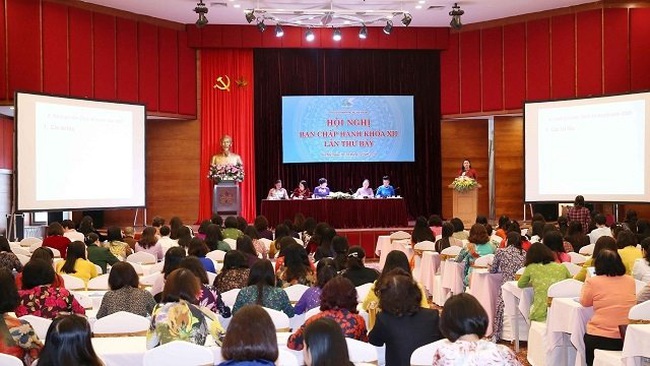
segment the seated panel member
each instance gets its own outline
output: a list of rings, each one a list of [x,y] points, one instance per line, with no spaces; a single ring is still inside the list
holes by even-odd
[[[320,178],[318,182],[319,182],[319,186],[315,187],[314,190],[314,198],[324,198],[328,197],[330,193],[330,189],[327,185],[327,179],[323,178]]]
[[[354,197],[357,198],[368,197],[372,198],[374,196],[372,188],[370,188],[370,183],[368,179],[364,179],[362,183],[362,187],[358,188],[358,190],[354,193]]]
[[[294,189],[293,193],[292,191],[291,198],[296,199],[302,199],[311,198],[311,193],[309,189],[307,187],[307,183],[305,180],[301,180],[298,185],[296,189]]]
[[[268,194],[267,199],[271,200],[288,199],[288,194],[285,188],[282,187],[282,181],[278,179],[275,183],[274,187],[270,189]]]
[[[382,198],[391,197],[395,196],[395,189],[390,185],[390,181],[389,176],[384,176],[383,179],[383,184],[376,189],[376,197],[378,198]]]

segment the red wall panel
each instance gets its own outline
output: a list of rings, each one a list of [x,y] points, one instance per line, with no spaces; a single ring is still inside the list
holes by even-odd
[[[93,98],[93,79],[92,32],[92,13],[88,11],[71,7],[69,9],[69,66],[70,88],[70,95],[85,98]]]
[[[117,94],[116,81],[116,24],[115,17],[103,14],[93,13],[93,35],[94,73],[94,92],[95,98],[100,99],[114,100]]]
[[[224,47],[236,47],[241,45],[242,41],[242,33],[238,27],[226,26],[228,27],[223,27],[222,38],[223,42],[222,43]],[[274,30],[272,26],[267,26],[266,32],[270,33],[274,33]]]
[[[602,57],[602,10],[598,9],[577,14],[577,96],[582,97],[602,94],[602,73],[603,68]]]
[[[43,89],[46,93],[65,95],[69,94],[68,52],[68,10],[66,6],[60,4],[48,2],[43,2],[43,31],[42,35],[43,39]]]
[[[650,8],[632,8],[630,11],[630,44],[631,88],[633,91],[650,89]]]
[[[304,34],[300,28],[294,27],[284,27],[284,35],[281,40],[282,47],[289,48],[295,48],[300,47],[302,41],[301,40]],[[250,28],[245,28],[242,30],[244,35],[244,41],[242,44],[244,47],[249,46],[254,47],[254,38],[250,41],[245,39],[250,36],[252,31]]]
[[[383,33],[382,28],[378,27],[369,27],[367,37],[365,40],[360,40],[359,44],[361,49],[377,49],[379,44],[379,38]]]
[[[418,42],[417,41],[417,32],[413,32],[410,28],[395,27],[392,31],[391,36],[397,38],[398,49],[417,49]]]
[[[504,26],[503,31],[504,42],[503,43],[503,49],[504,74],[504,99],[505,109],[517,109],[522,108],[526,93],[526,28],[524,23],[520,23]]]
[[[359,49],[361,40],[358,35],[360,30],[356,28],[343,28],[341,30],[342,34],[341,47],[349,49]]]
[[[526,25],[527,47],[527,70],[532,71],[527,73],[527,89],[526,98],[529,100],[546,100],[550,98],[550,32],[548,19],[541,19],[528,22]]]
[[[477,30],[475,31],[464,32],[460,34],[460,79],[461,113],[468,113],[477,112],[481,111],[481,80],[480,57],[480,45],[481,33]]]
[[[158,38],[157,28],[149,23],[138,22],[138,46],[139,94],[139,101],[147,106],[147,110],[153,111],[157,111],[159,107],[158,93],[159,87],[158,79],[159,81]]]
[[[178,42],[178,32],[170,29],[159,28],[159,54],[165,56],[159,58],[159,63],[160,67],[159,74],[159,92],[160,104],[159,109],[161,112],[174,113],[178,113],[179,83]]]
[[[562,99],[575,97],[576,64],[575,45],[575,14],[568,14],[551,18],[551,84],[552,88],[551,97],[555,99]]]
[[[459,67],[460,63],[459,46],[459,33],[450,34],[448,48],[441,52],[441,114],[460,114],[460,71]]]
[[[5,3],[0,1],[0,28],[4,32],[0,36],[0,100],[9,99],[7,96],[6,61],[6,35],[5,8]]]
[[[196,50],[188,47],[186,34],[181,33],[179,37],[179,104],[178,113],[186,115],[196,115],[197,105],[197,80],[196,57]]]
[[[3,148],[2,153],[3,155],[1,160],[2,164],[1,168],[9,169],[13,169],[14,164],[13,161],[13,151],[14,141],[13,137],[14,127],[14,121],[11,119],[5,119],[2,124],[3,134]]]
[[[117,99],[124,101],[134,102],[138,101],[138,53],[137,22],[118,18],[116,24],[116,67],[117,75],[116,79],[117,87]]]
[[[16,90],[31,91],[41,91],[41,79],[42,73],[40,37],[41,31],[40,23],[36,22],[24,21],[30,19],[37,19],[40,13],[39,2],[35,1],[6,1],[6,12],[8,51],[8,75],[9,97],[13,99],[13,95]]]
[[[252,28],[262,35],[262,46],[266,48],[277,48],[282,47],[282,38],[284,37],[277,37],[276,38],[274,28],[270,32],[268,29],[264,32],[260,33],[258,29],[255,27]],[[241,28],[239,30],[241,33]],[[225,40],[225,35],[224,38]]]
[[[398,38],[393,35],[387,35],[383,32],[382,28],[377,28],[378,38],[378,43],[377,48],[384,49],[396,49],[398,45]]]
[[[604,9],[604,27],[603,31],[604,47],[603,63],[604,71],[604,93],[609,94],[620,93],[628,91],[630,87],[629,33],[628,9]]]
[[[503,100],[503,37],[501,26],[483,30],[481,38],[482,85],[483,105],[483,111],[498,110],[502,110],[504,105]]]

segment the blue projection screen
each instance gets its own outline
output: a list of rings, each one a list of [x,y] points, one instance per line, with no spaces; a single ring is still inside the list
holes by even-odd
[[[414,162],[414,125],[413,96],[284,96],[282,100],[283,163],[332,162]]]

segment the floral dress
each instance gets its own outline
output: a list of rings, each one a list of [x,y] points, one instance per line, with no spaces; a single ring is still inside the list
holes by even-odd
[[[441,344],[434,353],[433,366],[453,366],[457,365],[476,366],[517,366],[521,365],[513,352],[508,348],[502,345],[498,345],[484,339],[475,342],[469,341],[457,340],[453,343],[447,340],[441,341]]]
[[[236,269],[232,269],[221,271],[215,280],[214,285],[219,293],[223,293],[233,289],[241,289],[247,285],[250,269],[248,268],[240,268]]]
[[[199,345],[204,345],[209,332],[207,315],[196,306],[183,300],[178,302],[160,303],[153,310],[150,328],[147,333],[147,350],[163,344],[178,340],[185,341]]]
[[[515,280],[515,273],[524,266],[526,253],[523,251],[513,246],[509,246],[503,249],[498,249],[495,254],[493,262],[489,269],[489,273],[501,273],[503,277],[501,285],[509,281]],[[500,285],[499,288],[499,295],[497,298],[497,307],[493,325],[494,332],[493,335],[493,339],[499,340],[502,334],[504,314],[504,304],[501,292],[502,290]]]
[[[295,313],[287,294],[283,289],[269,286],[264,286],[262,292],[262,297],[261,306],[284,312],[289,317],[293,317]],[[257,286],[254,285],[243,288],[239,293],[233,306],[232,313],[235,314],[242,306],[250,304],[257,304],[257,299],[258,291]]]
[[[366,325],[363,317],[346,309],[331,309],[319,313],[306,320],[306,322],[296,331],[290,336],[287,342],[287,348],[294,350],[302,350],[303,348],[304,333],[305,327],[316,320],[323,318],[329,318],[335,321],[340,326],[344,336],[347,338],[353,338],[364,342],[368,342],[368,339]]]
[[[50,285],[38,286],[28,290],[19,290],[19,295],[20,301],[18,306],[14,311],[17,317],[20,317],[28,314],[45,318],[54,319],[61,313],[73,313],[85,315],[85,310],[68,290],[62,287],[54,287]]]
[[[26,366],[31,365],[33,361],[37,359],[43,346],[31,325],[27,321],[19,319],[3,314],[0,320],[0,332],[4,333],[4,327],[11,338],[0,337],[0,353],[10,355],[21,359]]]
[[[23,265],[15,254],[11,252],[0,252],[0,269],[5,268],[10,271],[15,270],[18,272],[21,272],[23,268]]]
[[[530,320],[545,322],[547,314],[547,292],[549,287],[555,283],[565,279],[571,278],[569,271],[564,265],[553,262],[545,264],[537,263],[530,264],[526,267],[522,276],[518,281],[518,287],[522,288],[532,286],[534,291],[533,298],[533,302],[530,311]]]
[[[302,295],[299,300],[296,304],[294,308],[296,314],[302,314],[312,309],[320,306],[320,297],[322,292],[321,288],[317,286],[313,286],[306,290]]]
[[[203,284],[202,289],[202,293],[199,299],[199,305],[208,309],[216,314],[220,314],[223,318],[227,318],[231,316],[231,311],[229,307],[225,305],[219,292],[215,287],[208,285]]]

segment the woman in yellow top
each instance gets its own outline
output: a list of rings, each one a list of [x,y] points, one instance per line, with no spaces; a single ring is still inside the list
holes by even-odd
[[[582,282],[586,281],[587,269],[594,266],[594,260],[602,250],[607,249],[616,251],[618,249],[617,246],[616,241],[613,237],[607,236],[602,236],[598,238],[594,246],[594,249],[591,257],[587,259],[582,268],[573,278],[577,280]]]
[[[68,245],[68,253],[65,261],[59,261],[56,265],[56,272],[62,274],[68,274],[79,278],[87,282],[91,279],[98,276],[97,269],[94,264],[86,259],[86,248],[85,244],[79,241],[75,241]]]
[[[389,272],[396,268],[400,268],[412,275],[409,262],[404,252],[397,250],[393,250],[387,255],[385,264],[380,275],[371,287],[362,304],[363,310],[367,311],[372,303],[375,307],[379,303],[379,299],[375,291],[375,286],[377,283],[381,283],[382,279],[387,276]],[[417,283],[418,287],[422,293],[422,297],[420,303],[421,307],[426,308],[430,307],[428,302],[426,293],[423,287],[420,283]]]

